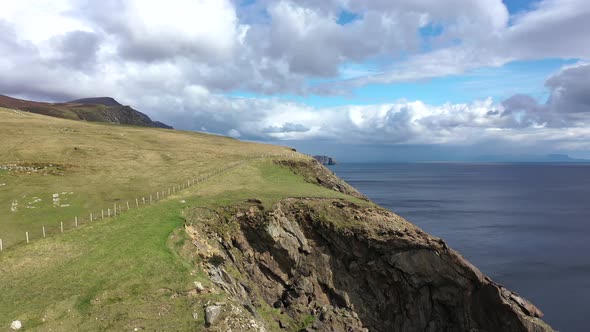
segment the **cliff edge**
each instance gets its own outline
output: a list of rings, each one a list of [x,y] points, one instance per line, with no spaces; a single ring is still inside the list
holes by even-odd
[[[331,157],[323,155],[314,155],[313,158],[323,165],[336,165],[336,160]]]
[[[269,330],[302,331],[516,331],[553,331],[542,319],[542,312],[525,299],[492,281],[439,238],[432,237],[401,217],[366,201],[350,199],[291,198],[282,200],[270,208],[266,208],[254,198],[237,206],[212,209],[193,208],[186,213],[186,229],[196,261],[208,274],[211,282],[231,296],[245,311],[252,323],[248,326],[234,323],[245,318],[236,316],[236,311],[216,307],[218,318],[208,326],[210,331],[265,331]],[[278,162],[300,174],[315,174],[316,178],[334,176],[321,165],[282,161]],[[281,315],[268,315],[268,307]]]

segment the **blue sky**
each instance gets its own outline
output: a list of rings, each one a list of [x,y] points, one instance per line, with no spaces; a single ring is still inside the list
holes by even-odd
[[[532,9],[532,8],[541,1],[537,0],[503,0],[503,2],[506,6],[509,12],[513,15],[525,11]]]
[[[460,74],[408,82],[387,84],[368,84],[349,91],[344,95],[327,95],[310,93],[305,95],[289,94],[272,94],[275,97],[315,107],[332,107],[352,104],[359,105],[367,105],[379,103],[388,103],[398,100],[419,100],[429,104],[460,103],[468,103],[474,100],[490,98],[502,100],[518,93],[531,95],[539,102],[544,102],[549,95],[549,91],[544,85],[545,79],[564,66],[576,63],[577,59],[550,58],[544,59],[513,61],[497,67],[482,67]],[[340,66],[338,76],[327,79],[310,77],[307,81],[312,86],[341,81],[379,71],[389,59],[371,60],[360,63],[347,62]],[[517,15],[530,10],[539,4],[539,0],[503,0],[510,15]],[[430,24],[418,30],[424,44],[428,44],[428,38],[440,35],[444,28],[443,24]],[[341,25],[350,24],[362,18],[362,14],[343,10],[338,13],[337,23]],[[229,96],[256,98],[265,98],[269,95],[238,90],[228,93]],[[252,0],[242,2],[242,6],[252,6],[256,1]]]
[[[576,63],[577,59],[546,59],[542,60],[520,61],[511,62],[499,67],[486,67],[475,69],[464,74],[428,79],[412,82],[385,84],[368,84],[350,91],[347,95],[340,95],[330,96],[314,94],[306,95],[278,94],[273,96],[315,107],[332,107],[352,104],[359,105],[367,105],[379,103],[388,103],[403,99],[412,101],[419,100],[429,104],[460,103],[468,103],[474,100],[490,98],[497,100],[502,100],[518,93],[531,95],[539,102],[545,102],[549,95],[549,90],[543,85],[547,77],[556,72],[563,66]],[[374,65],[358,65],[344,65],[342,71],[346,73],[353,71],[370,71],[375,69]],[[267,98],[267,95],[236,91],[228,94],[232,96],[254,98]],[[322,80],[312,80],[309,84],[321,84]],[[343,75],[339,80],[345,80],[349,76]],[[334,79],[329,82],[339,81]]]
[[[383,160],[476,159],[478,154],[531,154],[562,153],[590,159],[590,42],[590,3],[586,0],[477,0],[366,1],[362,0],[216,0],[120,1],[38,0],[34,3],[24,1],[4,2],[0,11],[0,54],[0,93],[22,98],[58,102],[92,96],[111,96],[177,128],[232,136],[237,138],[299,147],[303,152],[332,154],[340,160]]]

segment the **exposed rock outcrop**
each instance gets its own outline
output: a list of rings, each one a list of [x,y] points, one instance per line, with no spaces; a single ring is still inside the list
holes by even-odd
[[[207,306],[205,309],[205,318],[206,324],[210,326],[216,323],[218,319],[221,314],[221,306],[215,305],[211,305],[213,306]]]
[[[94,105],[99,106],[106,106],[96,108],[93,113],[79,111],[74,107],[70,107],[80,118],[81,120],[107,122],[148,127],[153,127],[169,129],[173,129],[172,127],[158,121],[154,121],[147,115],[134,109],[129,106],[122,105],[114,99],[109,97],[97,97],[95,98],[84,98],[68,102],[64,105],[87,105],[91,107]]]
[[[313,158],[323,165],[336,165],[336,159],[335,161],[332,157],[321,155],[314,155]]]
[[[430,331],[553,331],[539,318],[543,315],[536,307],[518,295],[493,282],[440,239],[430,236],[402,218],[389,211],[367,204],[360,205],[342,200],[322,199],[286,199],[277,204],[269,211],[251,201],[242,206],[214,210],[196,209],[188,219],[187,231],[192,239],[212,282],[235,298],[257,319],[263,319],[258,312],[265,306],[273,306],[291,320],[265,323],[289,329],[297,327],[306,331]]]
[[[305,181],[323,186],[329,189],[347,194],[360,199],[368,201],[368,198],[344,181],[338,177],[331,171],[314,159],[309,159],[305,160],[278,160],[274,162],[281,166],[288,168],[296,174],[302,177]]]
[[[109,97],[90,97],[92,98],[87,98],[77,99],[69,102],[67,103],[86,104],[94,104],[108,106],[124,106],[118,102],[113,98]]]

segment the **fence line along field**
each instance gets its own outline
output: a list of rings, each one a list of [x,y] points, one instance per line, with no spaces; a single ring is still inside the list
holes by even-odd
[[[2,249],[25,242],[28,234],[29,240],[61,232],[88,222],[121,212],[128,209],[127,202],[136,206],[153,202],[187,187],[200,176],[214,173],[246,160],[262,156],[275,156],[293,155],[290,148],[262,144],[242,142],[227,137],[198,133],[164,129],[146,128],[67,120],[0,108],[0,235]]]
[[[51,227],[56,225],[51,224],[48,226],[45,225],[41,226],[41,234],[42,238],[45,238],[53,233],[58,233],[57,228],[59,229],[59,234],[63,234],[67,230],[71,228],[77,228],[83,224],[107,218],[115,217],[125,211],[129,211],[132,207],[127,200],[126,204],[115,203],[112,209],[107,207],[105,216],[105,209],[101,209],[100,218],[95,218],[93,212],[90,212],[88,218],[75,216],[72,224],[71,220],[66,222],[66,227],[64,227],[64,221],[60,221],[58,227]],[[242,164],[244,162],[237,162],[221,170],[189,180],[179,186],[175,185],[171,186],[175,192],[177,187],[184,189],[203,182],[211,177],[232,169]],[[154,203],[152,194],[151,193],[149,202],[146,202],[145,197],[142,197],[142,204],[141,206],[137,197],[136,202],[135,208]],[[33,238],[29,235],[29,231],[25,231],[24,240],[20,242],[21,243],[29,243]],[[4,243],[2,238],[0,238],[0,252],[4,250]],[[156,194],[156,202],[160,200],[160,190]],[[166,195],[165,189],[162,193],[162,200]],[[19,244],[19,242],[17,241],[12,243],[12,246]],[[48,229],[54,230],[52,233],[48,232]]]

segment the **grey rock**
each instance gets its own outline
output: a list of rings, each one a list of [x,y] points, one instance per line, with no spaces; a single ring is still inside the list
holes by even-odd
[[[306,321],[305,330],[362,332],[369,330],[378,332],[391,331],[471,331],[549,332],[554,330],[541,320],[542,313],[530,302],[489,279],[441,240],[430,236],[404,219],[389,211],[373,206],[364,206],[342,200],[324,199],[302,199],[290,198],[277,203],[270,212],[252,208],[236,207],[219,214],[220,222],[237,222],[240,226],[220,251],[240,251],[245,259],[225,260],[217,265],[208,263],[211,280],[242,303],[250,303],[248,297],[258,293],[261,300],[300,322]],[[219,305],[206,307],[206,321],[208,325],[215,324],[222,311]],[[241,274],[229,276],[224,270],[231,266]],[[215,328],[224,328],[220,321]],[[212,233],[204,230],[199,234]]]
[[[205,308],[205,321],[208,326],[213,325],[216,323],[221,313],[221,306],[213,305],[215,306],[209,306]]]
[[[205,289],[205,288],[202,284],[201,282],[195,281],[194,284],[196,289],[200,292],[204,291]]]

